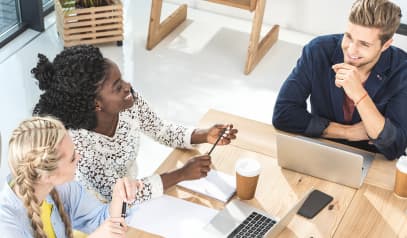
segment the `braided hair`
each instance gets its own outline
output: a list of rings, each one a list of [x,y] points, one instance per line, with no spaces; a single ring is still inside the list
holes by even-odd
[[[56,148],[67,134],[66,130],[61,122],[53,118],[46,118],[34,117],[20,123],[19,127],[13,131],[9,144],[9,156],[8,160],[10,165],[11,171],[15,180],[15,185],[17,185],[29,218],[30,219],[34,238],[46,238],[40,214],[40,202],[35,195],[35,190],[34,185],[41,176],[56,169],[59,159]],[[56,190],[52,189],[51,195],[58,209],[60,215],[65,226],[65,233],[68,238],[73,238],[72,228],[70,219],[66,213]]]
[[[39,60],[36,67],[30,71],[38,81],[39,88],[43,91],[38,103],[34,107],[33,115],[51,115],[61,120],[68,129],[84,129],[91,130],[95,129],[97,125],[95,107],[95,100],[97,97],[97,91],[105,78],[108,68],[107,60],[103,56],[98,48],[88,45],[80,45],[64,49],[61,53],[57,55],[52,63],[43,54],[38,54]]]

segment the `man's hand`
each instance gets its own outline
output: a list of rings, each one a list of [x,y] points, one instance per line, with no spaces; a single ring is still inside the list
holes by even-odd
[[[336,72],[335,79],[335,85],[340,88],[343,88],[347,96],[352,99],[355,103],[359,101],[366,93],[366,91],[363,86],[363,84],[367,79],[368,75],[361,73],[357,67],[344,63],[332,65],[332,69]]]
[[[322,137],[327,138],[340,139],[344,139],[350,141],[356,141],[367,140],[371,139],[368,136],[367,131],[362,121],[353,125],[346,125],[334,122],[330,122],[328,126],[323,132]]]
[[[356,141],[369,140],[369,138],[366,130],[362,121],[358,123],[355,123],[357,124],[347,126],[345,130],[345,136],[347,140],[352,141]]]

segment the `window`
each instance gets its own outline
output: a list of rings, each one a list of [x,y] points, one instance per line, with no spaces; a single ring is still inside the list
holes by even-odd
[[[53,0],[42,0],[44,16],[49,13],[49,12],[53,10],[53,6],[54,6]]]
[[[405,0],[393,0],[393,2],[399,6],[401,8],[402,12],[401,24],[397,32],[397,33],[405,35],[407,35],[407,10],[406,12],[407,6],[407,1]]]
[[[52,4],[53,0],[42,0],[43,3],[43,7],[46,7],[47,5]]]
[[[44,16],[52,11],[53,11],[53,0],[0,0],[0,48],[4,46],[8,42],[14,38],[20,33],[26,29],[29,28],[40,32],[44,31]]]
[[[19,8],[16,0],[0,0],[0,42],[7,38],[9,36],[15,33],[20,28],[21,24],[21,19],[19,13]]]

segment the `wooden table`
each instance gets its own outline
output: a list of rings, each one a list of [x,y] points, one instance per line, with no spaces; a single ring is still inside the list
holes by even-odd
[[[254,11],[252,26],[245,68],[244,73],[249,74],[277,40],[279,31],[279,25],[274,25],[262,39],[260,36],[266,2],[266,0],[208,0],[212,2],[239,8],[251,11]],[[162,2],[164,0],[152,0],[149,26],[146,49],[152,50],[158,43],[183,22],[186,20],[187,12],[187,5],[185,4],[180,6],[169,16],[161,22]]]
[[[199,128],[222,122],[233,123],[235,127],[239,129],[238,138],[230,146],[217,146],[212,154],[213,168],[233,175],[234,163],[239,159],[245,157],[255,158],[261,163],[262,168],[255,198],[246,202],[275,216],[280,217],[308,191],[313,187],[332,195],[335,199],[313,219],[306,219],[300,216],[295,216],[285,230],[281,233],[280,237],[407,237],[407,199],[401,199],[392,194],[395,172],[395,162],[385,160],[380,154],[373,162],[363,186],[359,189],[355,189],[295,172],[280,168],[276,161],[275,130],[272,125],[262,123],[214,110],[210,110],[199,123]],[[174,150],[157,170],[158,174],[182,166],[191,156],[208,152],[210,145],[201,145],[195,150]],[[225,204],[175,186],[164,192],[170,195],[216,209],[222,209]],[[131,228],[127,237],[158,237]]]

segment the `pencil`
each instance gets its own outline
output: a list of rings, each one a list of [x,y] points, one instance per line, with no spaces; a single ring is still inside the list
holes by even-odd
[[[222,131],[222,132],[217,139],[208,153],[208,155],[210,155],[220,140],[226,131],[227,128],[224,128]]]

